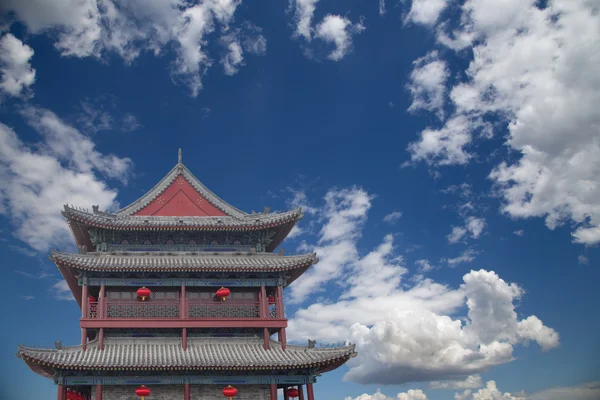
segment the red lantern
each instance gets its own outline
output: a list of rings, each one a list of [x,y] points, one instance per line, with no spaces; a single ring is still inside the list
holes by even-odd
[[[143,302],[147,297],[149,297],[151,293],[150,289],[143,287],[139,289],[138,288],[137,293],[138,297],[142,297],[141,298]]]
[[[227,297],[231,294],[231,291],[228,289],[223,287],[219,289],[218,289],[216,293],[216,295],[222,299],[222,301],[225,301]]]
[[[223,389],[223,395],[229,398],[229,400],[233,400],[231,399],[238,394],[238,390],[234,387],[230,385],[227,386],[227,387]]]
[[[73,394],[71,390],[67,388],[66,395],[67,400],[73,400]]]
[[[268,303],[271,304],[275,304],[275,297],[273,296],[268,296]]]
[[[299,396],[299,391],[295,388],[289,388],[288,390],[287,388],[286,395],[289,397],[293,399]]]
[[[150,389],[143,385],[141,385],[141,386],[137,388],[135,392],[138,397],[141,397],[141,400],[144,400],[145,397],[150,396],[151,391],[150,390]]]

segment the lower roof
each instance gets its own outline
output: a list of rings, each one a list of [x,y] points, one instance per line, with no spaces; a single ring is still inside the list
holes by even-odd
[[[17,356],[23,359],[35,372],[40,373],[40,369],[33,369],[34,365],[41,366],[46,372],[50,369],[107,370],[235,370],[295,369],[306,368],[326,369],[334,364],[340,365],[356,354],[354,345],[332,348],[309,348],[304,346],[288,345],[284,351],[280,342],[270,341],[268,350],[263,349],[263,338],[188,338],[187,350],[183,350],[180,338],[106,338],[104,342],[104,350],[100,350],[97,340],[88,343],[85,351],[79,346],[65,347],[60,350],[52,349],[43,349],[19,346]]]

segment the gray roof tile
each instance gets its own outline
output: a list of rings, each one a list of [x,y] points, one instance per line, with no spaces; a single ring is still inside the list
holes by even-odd
[[[279,342],[270,341],[269,350],[264,350],[262,338],[189,338],[187,351],[183,350],[180,339],[168,338],[111,338],[104,341],[104,350],[99,350],[97,340],[88,343],[86,352],[79,346],[65,347],[61,350],[31,348],[19,346],[18,355],[27,361],[56,368],[107,369],[121,368],[130,369],[156,368],[173,369],[229,369],[234,366],[243,369],[256,369],[275,368],[288,369],[312,366],[316,367],[329,365],[336,362],[344,362],[356,355],[354,345],[334,348],[309,348],[302,346],[288,345],[284,351]]]
[[[80,269],[98,271],[122,270],[215,271],[231,270],[240,271],[280,271],[307,268],[318,261],[315,253],[302,255],[288,256],[282,256],[271,253],[258,253],[254,254],[231,252],[220,252],[216,254],[211,252],[199,252],[194,254],[187,252],[171,252],[167,253],[151,252],[146,253],[136,252],[124,252],[112,253],[98,252],[82,254],[73,254],[52,251],[52,259],[57,263]]]

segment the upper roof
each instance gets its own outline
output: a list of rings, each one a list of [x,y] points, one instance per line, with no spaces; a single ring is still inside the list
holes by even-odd
[[[303,217],[301,208],[281,213],[264,212],[248,214],[232,206],[213,193],[196,178],[181,161],[181,150],[179,160],[175,167],[147,193],[129,205],[115,212],[100,211],[97,206],[92,207],[92,212],[65,204],[63,214],[71,224],[80,227],[73,230],[78,246],[86,245],[88,250],[92,248],[87,229],[78,229],[89,227],[119,230],[191,230],[214,231],[257,231],[270,228],[275,230],[276,234],[267,250],[271,251],[279,245],[297,222]]]
[[[243,370],[315,368],[324,369],[337,363],[341,364],[356,355],[354,345],[332,348],[308,348],[304,346],[287,345],[284,351],[280,342],[270,341],[268,350],[263,349],[263,338],[188,338],[187,350],[183,350],[180,339],[172,338],[105,338],[103,351],[99,349],[97,339],[88,343],[85,352],[81,346],[64,347],[60,350],[35,348],[19,346],[17,355],[31,366],[36,364],[55,369],[106,370],[122,369],[127,370],[159,369],[164,370],[185,370],[196,369],[213,370],[234,369]]]

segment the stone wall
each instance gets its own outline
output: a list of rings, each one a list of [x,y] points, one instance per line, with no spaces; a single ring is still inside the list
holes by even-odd
[[[184,393],[183,385],[150,385],[151,395],[146,400],[172,400],[183,399]],[[239,392],[234,400],[270,400],[270,390],[268,385],[235,385]],[[191,400],[225,400],[221,390],[227,385],[191,385],[190,390]],[[140,400],[135,394],[135,390],[138,386],[131,385],[113,386],[103,386],[103,400]],[[95,395],[95,386],[92,386],[92,400],[96,400]]]

